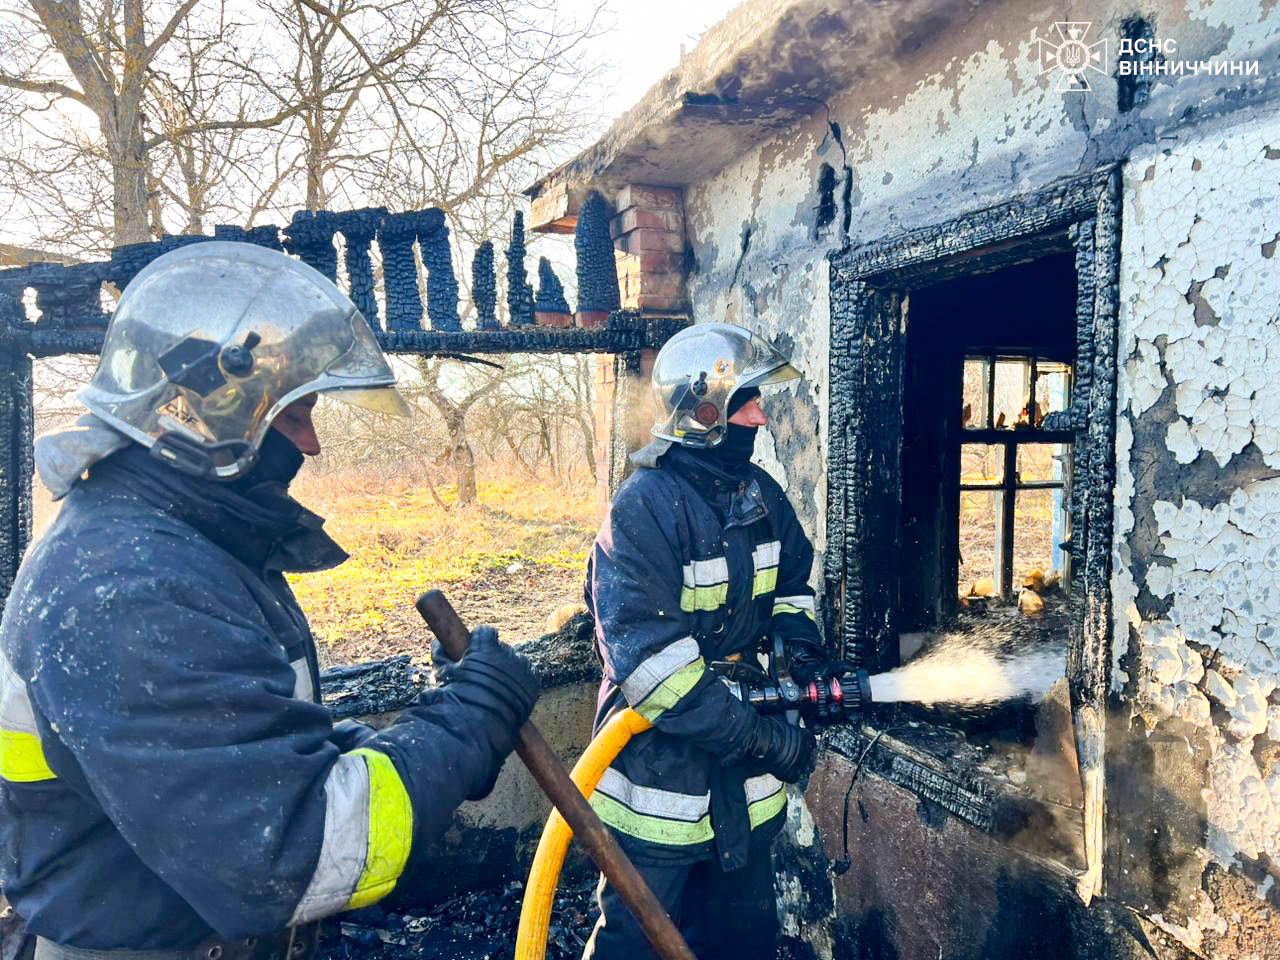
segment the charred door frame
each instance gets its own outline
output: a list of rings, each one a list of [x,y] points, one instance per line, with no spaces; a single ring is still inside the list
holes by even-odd
[[[1077,886],[1086,902],[1100,890],[1103,843],[1102,771],[1105,699],[1110,653],[1112,606],[1110,586],[1115,442],[1121,182],[1118,167],[1110,165],[1005,203],[883,241],[838,251],[829,258],[831,315],[827,543],[824,566],[824,624],[845,655],[874,669],[892,665],[897,658],[896,591],[900,529],[904,305],[910,290],[966,274],[986,272],[1058,251],[1074,250],[1077,279],[1077,355],[1070,423],[1075,436],[1071,497],[1073,589],[1081,600],[1081,614],[1072,618],[1068,671],[1084,795],[1086,869]]]

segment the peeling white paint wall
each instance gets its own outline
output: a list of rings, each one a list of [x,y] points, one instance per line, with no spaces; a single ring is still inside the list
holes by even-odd
[[[986,6],[963,31],[938,41],[928,54],[869,69],[865,81],[686,192],[686,215],[696,266],[688,281],[694,320],[741,322],[771,337],[789,338],[807,384],[786,388],[794,403],[806,394],[813,407],[760,443],[764,464],[791,489],[801,518],[820,551],[824,543],[830,303],[827,252],[841,244],[840,224],[814,231],[820,164],[852,168],[851,244],[879,241],[1005,201],[1115,157],[1124,161],[1119,398],[1115,508],[1113,686],[1153,728],[1188,730],[1188,748],[1209,750],[1203,796],[1209,827],[1200,861],[1230,868],[1244,858],[1280,863],[1280,762],[1272,769],[1259,747],[1280,739],[1280,480],[1267,475],[1280,467],[1280,219],[1280,115],[1219,83],[1167,79],[1156,84],[1147,105],[1127,116],[1117,113],[1115,82],[1103,76],[1088,95],[1058,93],[1040,71],[1035,41],[1056,11],[1005,2]],[[1140,12],[1154,20],[1156,36],[1175,37],[1180,59],[1265,57],[1280,35],[1280,5],[1191,0],[1148,4]],[[1228,921],[1199,889],[1181,907],[1183,922],[1154,918],[1197,950]],[[1131,457],[1155,432],[1164,469],[1188,471],[1185,489],[1175,483],[1159,495],[1140,492]],[[1073,4],[1071,19],[1092,20],[1113,40],[1119,18],[1139,11],[1106,3]],[[1134,537],[1141,526],[1159,549],[1135,565]],[[1253,464],[1233,481],[1242,456]],[[803,841],[804,822],[789,831]]]
[[[1263,748],[1280,740],[1280,706],[1273,704],[1280,677],[1280,479],[1259,475],[1256,463],[1280,469],[1280,263],[1272,259],[1280,226],[1280,114],[1270,112],[1237,117],[1229,128],[1218,124],[1165,146],[1136,151],[1126,167],[1122,250],[1119,424],[1117,444],[1114,689],[1137,679],[1137,709],[1152,729],[1173,718],[1189,725],[1208,757],[1208,779],[1203,794],[1209,823],[1204,859],[1231,868],[1242,858],[1280,860],[1280,766],[1271,769]],[[1150,433],[1160,457],[1192,465],[1184,490],[1144,498],[1136,483],[1133,455],[1136,434]],[[1153,523],[1159,544],[1155,559],[1144,557],[1140,581],[1131,537],[1141,522]],[[1206,930],[1219,930],[1226,920],[1207,911],[1187,929],[1186,938],[1195,946]],[[1139,676],[1133,678],[1120,667],[1133,629],[1138,639]],[[1157,607],[1168,611],[1144,620],[1140,593],[1144,586]],[[1234,482],[1240,454],[1256,465]]]
[[[926,55],[871,64],[862,83],[825,103],[815,102],[810,116],[748,152],[717,174],[686,189],[686,217],[697,266],[688,281],[694,320],[739,322],[772,336],[782,333],[794,339],[796,361],[805,373],[817,407],[804,444],[769,454],[766,464],[785,483],[796,472],[814,492],[800,516],[820,549],[824,542],[825,450],[829,316],[828,251],[841,245],[840,220],[815,234],[816,186],[821,163],[835,168],[839,203],[845,164],[852,168],[851,244],[871,242],[998,203],[1099,163],[1099,140],[1123,125],[1117,112],[1115,79],[1090,73],[1094,89],[1086,95],[1059,92],[1041,72],[1038,37],[1051,37],[1053,11],[1016,2],[986,4],[962,30],[944,32]],[[1157,34],[1177,40],[1178,59],[1251,59],[1263,56],[1280,35],[1280,9],[1234,0],[1147,3],[1140,11],[1103,1],[1075,4],[1070,18],[1093,23],[1093,37],[1109,37],[1113,59],[1120,18],[1140,13],[1155,22]],[[1189,113],[1220,108],[1224,83],[1183,78],[1156,83],[1147,105],[1123,121],[1143,115],[1147,123],[1174,123]],[[1223,452],[1241,441],[1241,401],[1229,393],[1204,406],[1187,424]],[[1224,281],[1209,278],[1202,296],[1214,298]]]

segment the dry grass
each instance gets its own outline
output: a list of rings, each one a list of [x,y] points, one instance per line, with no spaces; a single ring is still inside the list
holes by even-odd
[[[493,623],[509,642],[542,634],[546,616],[560,605],[580,599],[586,555],[598,525],[593,486],[588,480],[566,484],[540,480],[496,468],[480,477],[477,501],[464,507],[456,504],[453,487],[436,488],[447,509],[442,509],[427,489],[398,480],[369,480],[348,475],[300,476],[292,491],[298,500],[327,518],[326,529],[351,555],[348,561],[332,571],[291,576],[291,584],[310,621],[326,661],[347,662],[402,653],[424,658],[429,639],[412,605],[419,592],[435,586],[445,590],[467,623]]]
[[[334,570],[290,576],[290,582],[314,630],[323,662],[348,663],[405,653],[425,660],[430,638],[412,604],[421,591],[434,587],[444,589],[466,622],[494,624],[508,642],[543,634],[547,616],[563,604],[581,600],[586,555],[598,526],[594,483],[588,477],[572,481],[532,480],[524,473],[495,464],[480,473],[478,501],[465,507],[457,505],[453,486],[436,486],[448,509],[441,509],[425,486],[401,477],[383,478],[351,473],[318,474],[306,467],[290,490],[301,503],[326,518],[326,531],[351,554],[348,561]],[[58,508],[37,478],[32,494],[37,537],[51,524]]]

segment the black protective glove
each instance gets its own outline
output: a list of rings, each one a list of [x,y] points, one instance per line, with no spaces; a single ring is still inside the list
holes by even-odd
[[[785,783],[795,783],[813,771],[816,757],[816,741],[814,735],[806,728],[788,723],[783,717],[771,716],[761,716],[753,731],[746,755],[758,761],[765,770]]]
[[[433,669],[445,695],[451,696],[461,703],[480,710],[492,720],[489,737],[497,755],[490,777],[466,796],[472,800],[481,799],[491,791],[503,761],[514,747],[517,731],[528,719],[539,693],[539,680],[529,660],[498,640],[497,630],[488,626],[479,626],[471,632],[469,646],[461,661],[452,660],[437,639],[432,644]]]
[[[822,647],[807,639],[795,637],[783,639],[783,647],[791,675],[798,685],[805,687],[816,678],[833,675],[838,665],[830,659]]]

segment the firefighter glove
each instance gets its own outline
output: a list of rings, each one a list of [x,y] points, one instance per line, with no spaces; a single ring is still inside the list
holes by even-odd
[[[791,674],[796,683],[803,687],[817,679],[829,677],[837,673],[843,664],[831,661],[822,647],[805,638],[792,637],[783,641]]]
[[[528,718],[539,695],[539,680],[529,660],[498,640],[497,630],[488,626],[480,626],[471,632],[469,646],[461,661],[451,660],[437,640],[433,642],[432,655],[438,681],[465,703],[472,704],[490,713],[509,727],[513,734]]]
[[[472,631],[468,649],[460,661],[453,661],[436,640],[432,646],[433,668],[445,694],[480,712],[489,719],[489,737],[500,762],[486,783],[468,795],[468,799],[478,799],[490,792],[503,758],[513,749],[518,729],[527,721],[539,693],[539,680],[529,660],[498,640],[497,630],[488,626],[480,626]]]
[[[816,741],[812,733],[806,728],[788,723],[783,717],[761,716],[755,728],[748,755],[759,761],[766,771],[786,783],[794,783],[802,779],[812,771],[815,761]]]
[[[814,755],[818,749],[818,742],[807,729],[788,722],[782,717],[760,717],[751,734],[751,742],[746,754],[784,783],[794,783],[803,779],[813,771]]]

